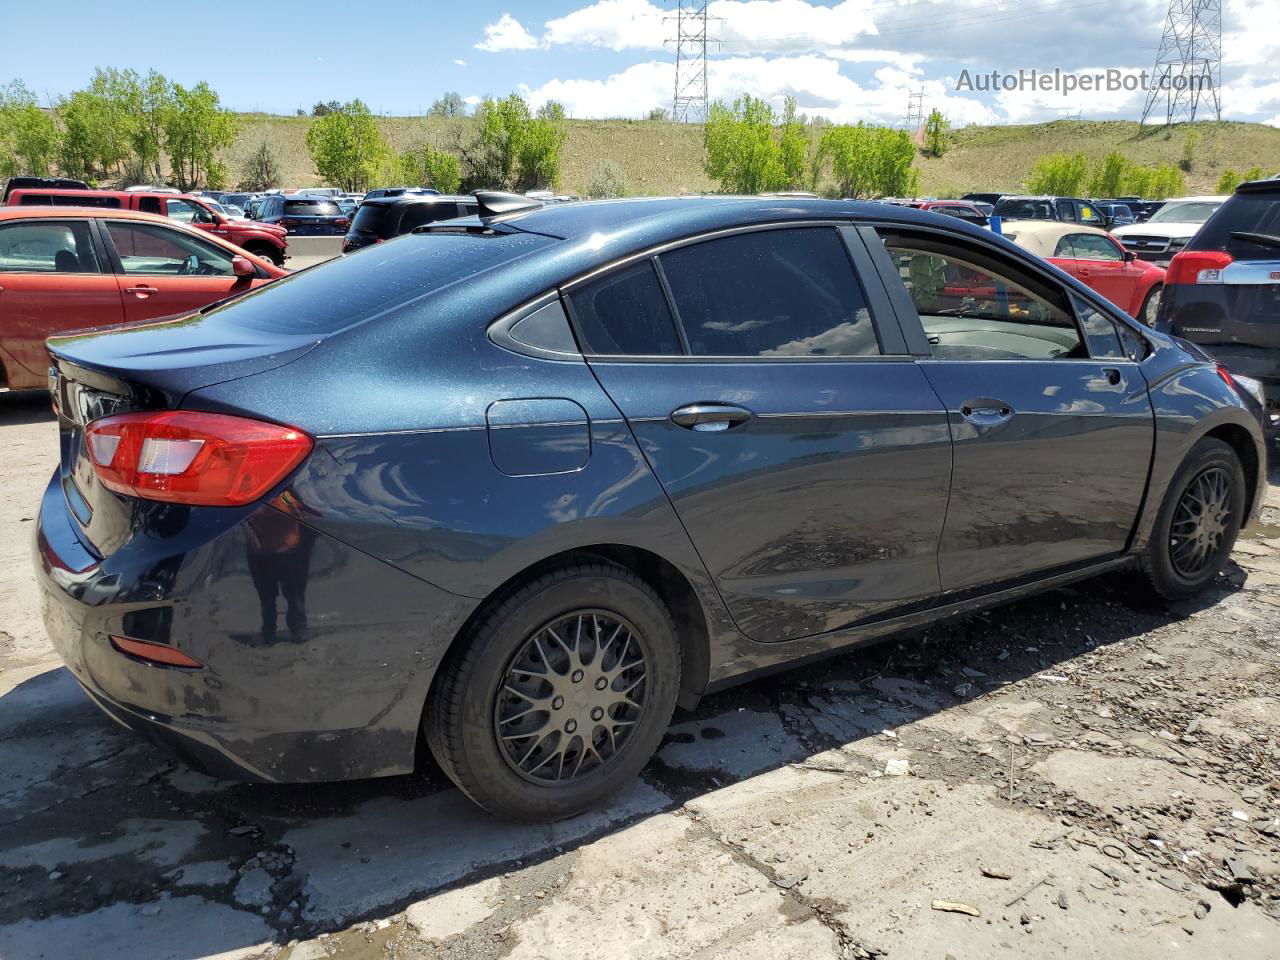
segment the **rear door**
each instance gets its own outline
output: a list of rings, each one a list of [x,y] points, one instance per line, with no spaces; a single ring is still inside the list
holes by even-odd
[[[939,588],[936,554],[948,494],[951,448],[945,412],[902,340],[881,284],[856,233],[830,225],[800,225],[738,232],[689,242],[581,281],[566,291],[580,341],[597,377],[622,412],[743,632],[759,642],[781,641],[836,629],[935,597]]]
[[[103,270],[91,220],[81,219],[37,219],[0,223],[0,343],[11,388],[45,386],[49,362],[45,347],[46,337],[73,330],[120,323],[124,318],[120,292],[110,269]]]
[[[249,288],[251,279],[233,273],[231,252],[213,243],[158,223],[123,220],[103,220],[101,225],[106,236],[127,321],[142,320],[179,313],[198,308]]]
[[[994,248],[967,237],[889,226],[881,230],[886,281],[908,325],[919,319],[933,356],[919,364],[948,410],[954,444],[954,472],[939,559],[942,587],[949,592],[980,588],[1115,556],[1125,550],[1145,492],[1154,434],[1154,420],[1144,377],[1124,346],[1115,322],[1048,276]]]

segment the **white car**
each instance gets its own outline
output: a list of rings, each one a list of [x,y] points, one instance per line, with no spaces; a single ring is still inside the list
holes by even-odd
[[[1115,228],[1111,234],[1140,259],[1165,265],[1194,236],[1201,226],[1228,198],[1224,195],[1175,198],[1168,200],[1147,221]]]

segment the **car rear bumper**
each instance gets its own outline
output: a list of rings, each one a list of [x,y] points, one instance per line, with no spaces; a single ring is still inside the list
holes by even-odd
[[[77,539],[56,476],[43,497],[33,550],[45,624],[55,649],[94,702],[118,722],[165,746],[187,762],[214,775],[250,781],[315,782],[403,774],[413,769],[422,710],[432,677],[448,643],[477,601],[452,595],[299,524],[269,505],[196,549],[167,557],[153,535],[146,556],[126,546],[105,559],[96,557]],[[122,636],[170,645],[205,664],[199,670],[162,666],[119,652],[109,637]],[[265,556],[247,530],[259,516],[296,539],[292,558],[283,551]]]

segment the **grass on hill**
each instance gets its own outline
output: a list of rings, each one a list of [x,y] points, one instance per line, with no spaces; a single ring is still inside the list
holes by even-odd
[[[1050,152],[1082,152],[1095,161],[1115,149],[1141,164],[1179,163],[1188,132],[1194,127],[1199,136],[1191,170],[1186,174],[1188,193],[1213,193],[1222,170],[1230,168],[1242,173],[1257,164],[1269,175],[1280,171],[1280,129],[1258,124],[1225,121],[1142,128],[1134,121],[1085,121],[1061,120],[1042,124],[965,127],[952,131],[951,148],[941,159],[918,157],[922,196],[954,196],[971,191],[1021,191],[1036,159]],[[570,120],[562,164],[561,191],[583,193],[598,161],[614,160],[623,171],[629,193],[644,195],[695,193],[716,189],[703,170],[702,127],[663,121]],[[234,180],[251,152],[265,139],[275,152],[287,186],[319,185],[303,140],[310,118],[243,114],[240,139],[224,156]],[[438,149],[450,149],[472,122],[466,118],[392,117],[377,121],[389,145],[396,151],[425,142]]]

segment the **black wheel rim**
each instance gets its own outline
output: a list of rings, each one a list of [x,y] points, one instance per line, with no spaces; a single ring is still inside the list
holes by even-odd
[[[649,659],[644,641],[634,626],[615,613],[599,610],[580,610],[557,618],[532,634],[511,659],[495,702],[494,728],[501,754],[519,776],[541,784],[566,784],[586,776],[609,764],[624,748],[645,710]]]
[[[1184,578],[1193,579],[1200,577],[1218,558],[1232,520],[1230,480],[1226,471],[1220,467],[1209,467],[1195,476],[1184,491],[1175,509],[1171,528],[1170,558],[1175,571]]]

